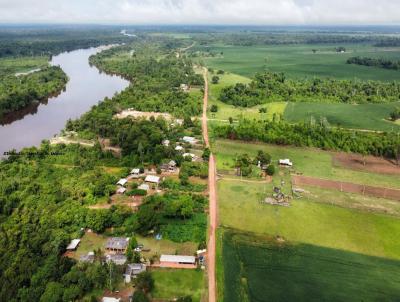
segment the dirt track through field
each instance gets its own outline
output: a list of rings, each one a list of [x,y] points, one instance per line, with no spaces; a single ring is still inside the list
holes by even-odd
[[[400,201],[400,190],[398,189],[380,187],[376,187],[365,185],[357,184],[346,182],[337,181],[315,178],[306,176],[292,175],[292,181],[294,186],[305,185],[316,186],[322,188],[338,190],[338,191],[358,194],[381,198],[389,199],[393,200]]]
[[[217,206],[216,183],[216,172],[215,157],[211,153],[209,161],[209,217],[210,224],[209,229],[208,256],[207,262],[208,278],[208,296],[209,302],[216,302],[216,274],[215,270],[216,248],[216,239],[217,217]],[[206,147],[210,148],[209,142],[207,122],[208,93],[208,88],[207,69],[204,67],[203,74],[205,84],[204,91],[202,125],[203,136]]]

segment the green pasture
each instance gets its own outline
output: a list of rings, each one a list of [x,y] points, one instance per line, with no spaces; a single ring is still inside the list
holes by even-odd
[[[225,232],[223,240],[223,263],[225,271],[225,280],[224,301],[234,302],[239,301],[362,301],[397,301],[400,294],[400,276],[398,269],[400,262],[356,253],[323,247],[315,245],[279,242],[271,238],[257,236],[247,233],[237,233],[231,230]]]
[[[400,232],[400,222],[398,218],[381,214],[356,210],[323,203],[317,203],[305,198],[292,200],[290,207],[274,206],[262,203],[265,197],[271,196],[273,185],[269,184],[222,179],[218,183],[218,205],[219,221],[221,226],[260,234],[283,237],[285,240],[310,244],[325,247],[360,253],[362,254],[400,260],[400,242],[397,237]],[[321,200],[326,197],[320,196]]]
[[[153,298],[165,301],[173,301],[173,299],[186,296],[191,296],[193,302],[200,302],[205,289],[204,279],[204,275],[203,271],[183,269],[158,269],[151,272],[155,282],[155,287],[152,293]]]
[[[217,168],[220,170],[233,170],[234,164],[234,159],[236,154],[246,153],[254,157],[258,150],[263,150],[272,156],[273,162],[277,163],[280,158],[289,158],[294,164],[294,171],[309,176],[327,179],[338,180],[374,186],[400,188],[400,175],[388,175],[352,170],[333,165],[332,158],[333,153],[311,148],[303,148],[287,146],[281,146],[258,143],[224,140],[218,140],[213,143],[213,150],[217,157]]]
[[[399,71],[380,68],[346,64],[346,60],[350,57],[355,56],[360,56],[384,58],[400,60],[400,48],[377,48],[366,44],[332,45],[306,45],[302,44],[296,45],[235,46],[216,44],[215,45],[201,46],[195,47],[194,50],[204,50],[208,49],[214,52],[223,52],[223,56],[204,58],[206,64],[210,67],[227,71],[248,77],[252,77],[255,73],[264,71],[279,72],[284,72],[289,76],[294,78],[315,77],[332,77],[342,79],[349,79],[358,78],[364,80],[375,80],[390,81],[399,79]],[[343,46],[347,48],[347,53],[337,53],[334,48],[339,46]],[[313,49],[318,51],[314,54]]]
[[[400,125],[388,120],[390,113],[394,111],[396,107],[400,107],[400,102],[394,102],[396,103],[378,104],[361,104],[357,105],[347,104],[304,103],[288,103],[284,112],[284,117],[287,121],[295,123],[304,121],[308,122],[313,117],[317,124],[322,118],[326,118],[330,125],[344,127],[354,129],[364,129],[382,131],[400,131]]]

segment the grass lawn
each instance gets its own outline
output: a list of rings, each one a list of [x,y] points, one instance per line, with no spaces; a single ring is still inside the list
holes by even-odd
[[[390,115],[396,108],[400,106],[400,102],[394,102],[396,103],[380,104],[362,104],[358,105],[344,104],[305,103],[288,103],[284,112],[284,117],[287,121],[291,122],[310,121],[312,115],[317,123],[318,123],[322,117],[325,117],[332,126],[338,126],[356,129],[365,129],[383,131],[392,131],[390,130],[400,131],[400,125],[387,120]]]
[[[164,239],[160,240],[157,240],[153,237],[144,237],[136,235],[137,240],[139,244],[143,244],[145,248],[151,250],[148,252],[142,252],[143,255],[148,258],[152,257],[153,255],[170,254],[193,255],[197,250],[197,244],[192,242],[177,243],[169,240]]]
[[[387,81],[398,80],[399,76],[398,71],[379,68],[362,66],[350,64],[346,64],[346,60],[350,57],[355,56],[362,56],[384,58],[396,60],[400,59],[400,48],[393,48],[389,49],[381,48],[376,48],[369,45],[361,44],[339,45],[307,45],[301,44],[297,45],[235,46],[216,44],[217,45],[197,46],[193,50],[205,50],[206,48],[214,52],[223,52],[223,57],[204,58],[207,65],[216,69],[220,69],[248,77],[252,77],[255,73],[264,71],[281,72],[285,72],[288,76],[298,78],[319,76],[320,77],[333,77],[343,79],[347,79],[358,78],[364,80],[378,80]],[[347,53],[337,53],[334,49],[339,46],[343,46],[347,48]],[[312,49],[317,49],[317,53],[313,54]]]
[[[82,238],[77,250],[74,254],[74,258],[79,259],[80,257],[100,248],[100,249],[104,250],[105,245],[107,240],[106,236],[94,233],[90,233],[86,232],[84,236]]]
[[[276,235],[282,236],[287,240],[360,253],[367,255],[398,259],[400,259],[400,242],[397,237],[400,232],[400,219],[380,214],[368,213],[352,209],[343,208],[326,204],[313,202],[305,198],[293,201],[291,207],[270,206],[259,202],[272,191],[272,186],[258,183],[248,183],[230,180],[219,180],[218,187],[219,221],[222,226],[261,234]]]
[[[256,106],[249,108],[236,107],[222,102],[218,100],[221,90],[225,87],[239,83],[248,83],[252,80],[246,77],[231,73],[227,73],[217,76],[221,79],[218,84],[209,83],[209,107],[216,104],[218,107],[218,112],[215,113],[208,111],[208,118],[212,120],[223,121],[228,121],[231,116],[234,120],[238,120],[242,115],[248,118],[263,119],[272,119],[273,113],[283,114],[285,110],[286,104],[285,102],[270,103]],[[260,108],[266,108],[268,112],[264,113],[259,112]],[[213,74],[209,73],[208,77],[209,81],[215,73]]]
[[[152,271],[155,282],[155,288],[151,296],[156,299],[171,300],[175,298],[187,296],[191,296],[193,302],[200,302],[205,289],[204,275],[203,271],[184,269],[159,269]]]
[[[306,244],[279,243],[271,238],[244,233],[236,233],[228,230],[224,235],[223,244],[224,266],[226,272],[224,301],[234,302],[239,301],[376,301],[396,301],[400,295],[400,276],[398,269],[400,262],[344,251]]]
[[[213,150],[217,157],[217,168],[220,170],[232,170],[233,168],[235,154],[247,153],[251,156],[255,156],[258,150],[263,150],[270,153],[274,162],[281,158],[289,158],[294,164],[294,170],[308,176],[318,177],[326,179],[339,180],[356,183],[377,186],[400,188],[400,177],[397,175],[386,175],[352,170],[334,166],[332,162],[332,153],[316,149],[306,148],[301,148],[286,146],[279,146],[260,143],[260,144],[245,142],[225,140],[218,140],[213,143]]]
[[[0,75],[9,74],[14,74],[20,72],[27,72],[34,69],[41,68],[48,66],[48,57],[43,56],[37,56],[35,57],[31,57],[9,58],[4,58],[0,59]]]

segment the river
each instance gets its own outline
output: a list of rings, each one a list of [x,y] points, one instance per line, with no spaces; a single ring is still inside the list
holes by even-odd
[[[79,117],[93,106],[106,97],[110,97],[126,88],[130,83],[119,76],[103,74],[95,67],[89,65],[89,57],[103,48],[89,48],[63,53],[52,58],[51,65],[59,65],[68,76],[69,80],[64,91],[57,96],[50,98],[48,101],[32,106],[14,114],[11,118],[10,123],[0,126],[0,157],[7,151],[14,149],[18,151],[25,147],[38,146],[43,139],[48,139],[52,137],[63,129],[68,119],[74,119]]]

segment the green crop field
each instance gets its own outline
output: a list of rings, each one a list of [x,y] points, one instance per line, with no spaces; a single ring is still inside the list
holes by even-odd
[[[176,298],[187,296],[191,296],[193,302],[200,302],[205,288],[204,279],[204,275],[202,271],[182,269],[159,269],[152,272],[155,282],[155,288],[152,294],[153,298],[158,299],[171,301]]]
[[[39,57],[33,57],[11,58],[4,58],[0,59],[0,75],[9,74],[14,74],[20,72],[27,72],[34,69],[46,67],[48,64],[48,57],[43,56]]]
[[[211,45],[206,49],[215,52],[223,52],[223,57],[210,57],[204,59],[207,65],[216,69],[220,69],[248,77],[252,77],[255,73],[266,71],[279,72],[283,72],[291,77],[298,78],[319,76],[322,77],[333,77],[343,79],[347,79],[358,78],[364,80],[375,80],[390,81],[399,79],[399,71],[372,67],[346,64],[346,60],[350,57],[355,56],[361,56],[385,58],[399,60],[400,58],[400,48],[378,48],[362,44],[338,45],[283,45],[261,46],[240,46],[218,45]],[[346,46],[347,53],[337,53],[334,48],[339,46]],[[205,50],[206,48],[200,46],[195,48],[197,50]],[[317,49],[317,53],[313,54],[312,49]]]
[[[226,231],[223,238],[223,257],[225,274],[224,285],[224,301],[234,302],[239,301],[376,301],[396,301],[400,295],[400,276],[398,269],[400,262],[339,250],[321,247],[316,245],[283,243],[267,237],[261,237],[246,233],[237,233],[230,231]]]
[[[263,150],[270,153],[275,164],[279,158],[289,158],[294,164],[294,170],[305,175],[315,177],[327,179],[338,180],[369,185],[387,187],[400,188],[400,175],[388,175],[352,170],[333,165],[332,158],[333,153],[316,149],[308,148],[302,148],[287,146],[279,146],[266,144],[225,140],[217,140],[213,145],[213,150],[217,157],[217,168],[221,170],[233,169],[235,155],[245,153],[251,156],[255,156],[258,150]]]
[[[387,119],[396,107],[400,107],[400,102],[384,104],[361,104],[357,105],[345,104],[304,103],[288,103],[284,112],[284,118],[291,122],[310,121],[312,116],[318,124],[322,117],[326,118],[330,125],[350,128],[355,129],[365,129],[383,131],[400,131],[400,125],[392,122]]]

